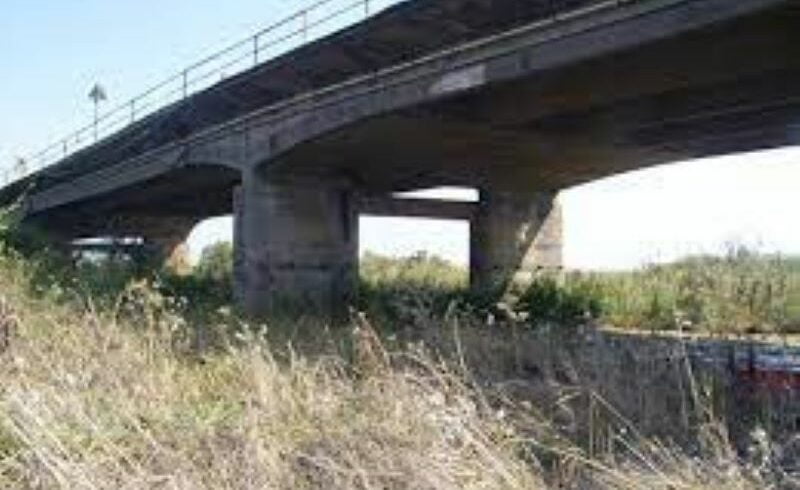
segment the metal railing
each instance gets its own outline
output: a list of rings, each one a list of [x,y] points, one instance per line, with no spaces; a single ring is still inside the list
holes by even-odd
[[[396,0],[317,0],[316,2],[250,36],[227,47],[187,67],[131,99],[96,117],[93,122],[61,138],[46,148],[26,158],[21,158],[1,175],[3,186],[7,186],[66,158],[168,106],[181,101],[228,78],[234,76],[298,47],[348,26],[400,1]]]

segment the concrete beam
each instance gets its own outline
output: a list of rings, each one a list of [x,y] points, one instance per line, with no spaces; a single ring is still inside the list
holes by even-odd
[[[400,198],[389,196],[368,196],[359,198],[359,213],[380,216],[398,216],[416,218],[432,218],[471,221],[478,211],[478,203],[458,201],[452,201],[418,198]]]
[[[74,242],[69,244],[69,248],[73,251],[83,253],[96,253],[107,254],[120,253],[134,255],[143,253],[147,247],[143,242],[130,243],[126,242],[106,241],[108,242],[76,243]]]

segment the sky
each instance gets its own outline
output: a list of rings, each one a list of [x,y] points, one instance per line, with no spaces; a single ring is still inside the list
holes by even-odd
[[[16,157],[29,155],[92,121],[93,106],[86,95],[95,83],[101,83],[108,93],[108,107],[119,104],[209,54],[247,36],[309,4],[302,0],[238,0],[224,3],[215,0],[4,0],[0,26],[0,170],[13,164]],[[648,262],[670,260],[688,253],[721,252],[733,244],[800,255],[800,232],[792,216],[800,207],[800,147],[763,152],[676,163],[605,179],[564,191],[560,197],[565,215],[565,262],[568,267],[602,269],[631,268]],[[464,264],[468,256],[468,226],[464,223],[441,221],[363,217],[361,223],[361,249],[392,255],[406,255],[422,248]],[[194,256],[208,243],[231,238],[231,220],[227,217],[200,224],[188,240]],[[448,189],[435,194],[449,198],[475,198],[471,191]],[[396,0],[373,0],[376,9]]]

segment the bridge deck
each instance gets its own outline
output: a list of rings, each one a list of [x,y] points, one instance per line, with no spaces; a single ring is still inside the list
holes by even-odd
[[[665,0],[556,2],[511,0],[410,0],[364,22],[266,63],[170,107],[35,176],[37,186],[25,201],[26,211],[45,226],[71,236],[94,236],[110,226],[119,233],[121,217],[167,215],[197,219],[231,212],[233,189],[254,169],[290,177],[347,180],[367,192],[378,193],[438,185],[493,186],[553,191],[619,172],[679,159],[792,144],[800,103],[800,60],[790,47],[798,45],[800,10],[792,0]],[[474,74],[478,84],[454,91],[437,89],[444,81],[470,84]],[[566,10],[553,18],[554,4]]]
[[[198,131],[305,92],[335,84],[356,76],[412,60],[429,53],[565,12],[603,2],[599,0],[413,0],[403,2],[365,21],[266,62],[160,111],[34,175],[37,189],[42,189],[103,166],[120,162]]]

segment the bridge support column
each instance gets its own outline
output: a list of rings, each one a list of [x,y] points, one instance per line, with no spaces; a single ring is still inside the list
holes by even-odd
[[[189,262],[189,253],[188,246],[185,241],[187,235],[181,235],[180,237],[176,236],[168,237],[158,237],[154,239],[147,239],[147,243],[152,245],[156,252],[156,260],[160,262],[162,266],[171,271],[180,275],[187,274],[191,272],[191,266]]]
[[[245,312],[253,315],[310,313],[339,316],[354,300],[357,284],[358,234],[358,216],[352,190],[347,186],[332,182],[310,181],[274,181],[253,173],[246,176],[235,197],[235,294]]]
[[[141,228],[146,247],[150,250],[156,263],[165,267],[179,274],[188,273],[191,267],[189,263],[186,239],[199,219],[192,217],[154,217],[152,218],[141,218],[137,220]]]
[[[514,283],[530,283],[538,269],[556,269],[562,267],[562,213],[554,192],[537,192],[525,193],[488,189],[481,190],[478,210],[471,223],[470,266],[471,287],[478,292],[501,293]]]

